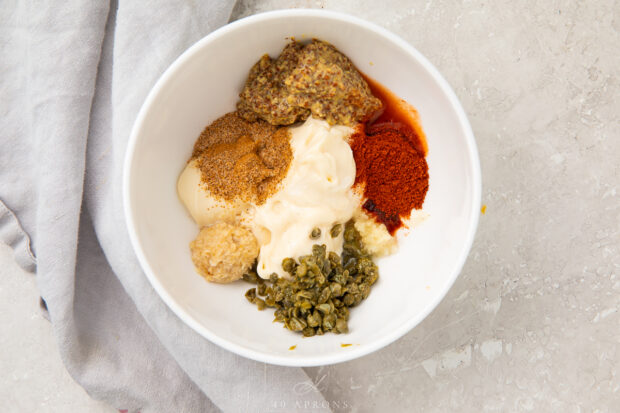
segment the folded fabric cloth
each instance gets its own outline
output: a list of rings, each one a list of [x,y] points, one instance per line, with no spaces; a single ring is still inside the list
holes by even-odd
[[[312,385],[303,369],[273,366],[248,360],[217,347],[191,330],[170,311],[149,284],[134,255],[124,221],[121,192],[122,164],[131,127],[149,88],[178,55],[197,40],[228,21],[234,2],[230,0],[180,1],[156,0],[145,2],[122,0],[119,4],[84,0],[41,3],[24,0],[15,0],[0,7],[0,77],[0,132],[2,147],[0,154],[0,240],[14,247],[17,261],[28,270],[36,270],[39,289],[47,307],[63,362],[71,375],[91,396],[132,412],[220,411],[268,411],[283,406],[293,412],[303,396],[303,406],[327,406],[319,391],[305,391],[302,397],[293,392],[295,384]]]

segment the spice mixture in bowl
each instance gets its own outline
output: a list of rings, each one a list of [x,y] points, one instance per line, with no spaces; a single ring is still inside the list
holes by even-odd
[[[154,288],[178,316],[205,337],[230,350],[257,360],[287,365],[315,365],[343,361],[369,353],[400,337],[425,317],[443,297],[458,274],[468,252],[477,224],[480,191],[479,168],[475,144],[465,115],[449,87],[433,67],[409,45],[383,29],[351,17],[322,11],[299,10],[268,13],[247,18],[222,28],[195,44],[168,69],[149,95],[134,126],[125,171],[125,207],[130,234],[141,263]]]

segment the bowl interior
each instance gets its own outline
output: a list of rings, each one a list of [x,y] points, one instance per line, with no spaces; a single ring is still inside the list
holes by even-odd
[[[446,83],[430,64],[407,44],[383,30],[347,16],[313,11],[291,11],[254,16],[223,28],[194,45],[164,74],[147,99],[134,128],[125,170],[125,200],[128,225],[138,257],[153,286],[178,316],[205,337],[230,350],[257,360],[286,365],[317,365],[343,361],[371,352],[398,338],[422,320],[444,296],[458,274],[469,249],[477,223],[480,192],[478,157],[469,126],[460,106]],[[349,57],[361,71],[377,80],[417,108],[428,140],[430,187],[423,209],[430,214],[429,219],[405,237],[401,237],[399,253],[379,261],[380,279],[367,300],[351,312],[350,333],[304,339],[273,322],[273,310],[259,311],[244,298],[244,292],[251,286],[243,282],[221,285],[207,283],[195,272],[190,258],[188,244],[199,231],[176,195],[176,181],[190,155],[195,140],[205,126],[220,116],[235,109],[235,102],[250,68],[265,52],[275,57],[292,36],[298,39],[320,38],[330,42]],[[342,342],[354,345],[342,348]]]

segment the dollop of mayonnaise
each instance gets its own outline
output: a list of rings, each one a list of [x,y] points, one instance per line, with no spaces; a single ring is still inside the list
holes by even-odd
[[[201,172],[195,159],[188,163],[178,179],[177,186],[177,190],[179,197],[194,220],[201,227],[207,226],[222,221],[231,224],[235,222],[238,216],[246,211],[249,205],[241,201],[227,202],[218,199],[210,194],[204,183],[201,182]]]
[[[289,170],[278,191],[253,211],[252,225],[253,231],[260,244],[257,271],[262,278],[267,278],[274,273],[288,278],[281,265],[283,259],[289,257],[297,259],[300,255],[310,254],[314,244],[325,244],[328,250],[340,254],[342,250],[344,228],[337,237],[331,238],[330,231],[333,225],[339,223],[344,225],[352,216],[360,201],[351,188],[355,180],[356,168],[352,151],[346,140],[353,130],[349,127],[337,125],[332,127],[325,121],[310,117],[302,125],[290,128],[291,139],[290,144],[294,155]],[[321,236],[317,239],[310,239],[309,235],[313,229],[318,227],[321,231]]]

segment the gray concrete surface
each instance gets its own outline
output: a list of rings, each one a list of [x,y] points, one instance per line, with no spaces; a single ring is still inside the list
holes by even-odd
[[[461,275],[444,301],[421,325],[392,345],[372,355],[351,362],[308,370],[337,411],[372,412],[620,412],[620,140],[620,1],[388,1],[241,1],[235,8],[235,17],[284,7],[323,7],[347,12],[375,22],[402,36],[432,61],[452,85],[468,113],[479,146],[483,176],[483,203],[487,208],[481,219],[474,247]],[[112,410],[88,399],[62,369],[47,323],[36,314],[37,297],[32,277],[15,267],[7,247],[0,248],[0,311],[2,334],[0,402],[11,411],[104,412]]]

